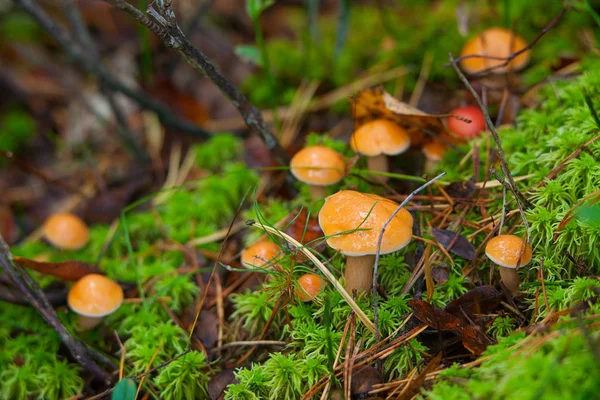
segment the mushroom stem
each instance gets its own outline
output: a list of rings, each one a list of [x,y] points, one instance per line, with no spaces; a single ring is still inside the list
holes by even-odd
[[[77,327],[79,331],[88,331],[94,328],[100,324],[103,319],[103,317],[91,317],[80,315],[79,314],[77,321]]]
[[[520,281],[516,268],[508,268],[500,266],[499,269],[501,280],[505,287],[508,289],[512,296],[515,296],[519,289]]]
[[[315,201],[320,200],[326,197],[327,193],[327,186],[309,185],[310,194],[313,201]]]
[[[424,172],[428,174],[430,174],[435,171],[435,167],[439,161],[426,158],[425,164],[424,167]]]
[[[347,256],[346,259],[345,278],[346,284],[346,289],[351,295],[355,289],[358,293],[371,292],[373,281],[373,271],[375,259],[375,255],[368,254],[370,255],[356,256]]]
[[[370,171],[381,172],[389,172],[387,154],[380,154],[380,155],[369,157],[367,159],[367,166]],[[389,180],[387,176],[377,175],[373,175],[372,178],[375,181],[379,183],[385,183]]]

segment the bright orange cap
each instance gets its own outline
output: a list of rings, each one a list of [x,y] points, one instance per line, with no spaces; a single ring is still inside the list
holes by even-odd
[[[460,56],[475,55],[482,55],[496,57],[507,57],[511,54],[526,47],[527,43],[522,38],[511,31],[503,28],[489,28],[477,36],[467,41],[462,50]],[[504,64],[505,60],[499,60],[473,57],[460,61],[461,68],[467,73],[474,74],[496,66]],[[528,63],[530,55],[529,50],[520,54],[512,60],[505,66],[496,68],[490,71],[497,74],[506,72],[510,70],[520,70]]]
[[[382,119],[378,119],[366,123],[362,125],[355,131],[350,140],[350,145],[352,149],[358,153],[371,157],[383,154],[392,155],[396,155],[404,152],[410,147],[410,138],[403,128],[388,120]]]
[[[96,318],[103,317],[117,310],[122,303],[124,297],[122,288],[114,281],[102,275],[96,274],[90,274],[83,277],[72,286],[68,294],[68,304],[71,309],[78,314],[88,317],[92,317]]]
[[[243,265],[249,268],[261,267],[270,262],[281,250],[278,245],[270,241],[259,241],[242,251],[241,257],[241,261]]]
[[[532,258],[532,250],[529,244],[526,244],[523,239],[517,236],[508,234],[493,237],[486,245],[486,255],[491,261],[500,266],[507,268],[514,268],[521,267],[528,264]],[[525,247],[523,248],[524,243]]]
[[[69,250],[77,250],[83,247],[87,244],[89,237],[89,231],[85,222],[75,215],[68,213],[59,213],[51,216],[46,220],[43,226],[44,238],[54,246],[60,249]]]
[[[321,186],[325,186],[334,184],[338,182],[344,177],[345,171],[345,162],[343,157],[339,153],[332,149],[324,146],[309,146],[296,153],[292,159],[290,164],[292,174],[299,180],[310,185]]]
[[[435,161],[441,161],[445,152],[447,148],[445,144],[438,140],[435,140],[428,143],[423,146],[422,150],[428,160]]]
[[[302,301],[309,301],[315,298],[320,292],[326,283],[319,276],[312,274],[305,274],[298,279],[298,283],[300,287],[297,292],[299,296]]]
[[[339,233],[349,231],[353,232],[330,237],[327,241],[329,246],[348,256],[358,256],[376,253],[378,239],[383,225],[397,208],[398,204],[388,199],[372,194],[367,194],[349,190],[342,190],[326,199],[324,204],[319,213],[319,223],[326,236],[335,235]],[[401,209],[387,227],[383,237],[380,254],[385,254],[393,252],[402,248],[408,244],[412,235],[413,218],[407,210]]]

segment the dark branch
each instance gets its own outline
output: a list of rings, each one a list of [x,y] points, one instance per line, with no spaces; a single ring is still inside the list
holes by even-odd
[[[210,134],[193,123],[183,120],[174,115],[165,105],[142,92],[136,89],[129,87],[118,79],[114,77],[112,73],[96,60],[88,55],[84,49],[77,43],[72,40],[68,32],[60,25],[33,0],[15,0],[15,3],[22,7],[29,14],[55,39],[73,60],[79,64],[88,72],[95,75],[108,87],[112,90],[122,93],[134,100],[142,107],[155,112],[163,124],[177,130],[193,135],[205,138],[209,138]]]
[[[177,23],[170,1],[166,0],[157,3],[158,11],[151,7],[147,10],[157,22],[153,20],[132,5],[123,0],[103,0],[125,11],[131,15],[139,22],[148,28],[160,38],[164,45],[177,51],[185,58],[188,63],[208,77],[231,101],[243,118],[247,126],[259,135],[280,164],[285,165],[289,164],[289,154],[283,149],[264,120],[260,111],[252,105],[248,99],[240,92],[230,79],[223,74],[212,62],[207,56],[191,44],[182,31]],[[22,1],[32,1],[30,0],[18,0]]]

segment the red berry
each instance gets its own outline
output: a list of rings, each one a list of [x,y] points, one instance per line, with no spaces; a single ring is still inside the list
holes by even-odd
[[[448,128],[452,134],[460,138],[469,139],[473,138],[479,135],[479,133],[485,130],[485,121],[484,116],[480,109],[474,106],[465,106],[453,110],[449,113],[457,116],[471,120],[471,124],[453,117],[448,118]]]

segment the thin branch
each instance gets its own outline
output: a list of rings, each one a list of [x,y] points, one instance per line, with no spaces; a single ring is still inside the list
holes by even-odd
[[[208,77],[231,101],[243,118],[247,126],[258,134],[280,164],[285,165],[289,164],[290,157],[280,144],[263,118],[261,112],[255,107],[250,102],[238,89],[229,78],[224,75],[212,62],[207,56],[191,44],[178,25],[170,0],[161,1],[156,4],[158,11],[150,6],[147,11],[157,22],[153,21],[145,14],[124,0],[103,0],[125,11],[131,15],[139,22],[148,28],[160,38],[164,45],[175,50],[186,59],[188,63]],[[17,0],[21,1],[32,1],[30,0]]]
[[[93,376],[108,385],[112,383],[112,376],[102,369],[91,359],[88,351],[78,340],[74,338],[62,324],[44,293],[36,282],[18,265],[14,263],[13,257],[7,244],[0,233],[0,265],[17,288],[21,291],[28,301],[41,315],[46,321],[58,334],[61,340],[70,351],[75,360],[85,369],[89,371]]]
[[[88,72],[95,75],[112,90],[122,93],[135,101],[142,107],[155,112],[163,124],[172,128],[186,133],[192,135],[204,138],[208,138],[210,134],[193,123],[179,118],[170,111],[165,105],[149,96],[148,94],[130,87],[123,83],[111,73],[108,69],[91,57],[87,55],[85,50],[78,44],[72,40],[66,29],[59,24],[37,4],[35,0],[15,0],[15,3],[21,7],[35,19],[60,45],[71,58]]]
[[[488,129],[491,133],[497,147],[497,151],[500,161],[502,171],[511,191],[515,197],[520,214],[526,229],[526,240],[529,241],[529,227],[524,210],[525,207],[529,205],[529,203],[519,191],[510,172],[498,133],[486,107],[484,105],[480,97],[468,80],[459,68],[457,63],[452,54],[449,54],[451,64],[460,79],[464,84],[477,102],[483,114]]]
[[[420,186],[407,196],[386,221],[383,225],[379,234],[375,261],[373,273],[373,285],[372,292],[373,296],[374,314],[375,338],[376,344],[379,340],[378,317],[378,303],[377,288],[378,270],[381,248],[384,234],[387,227],[404,206],[418,193],[432,184],[444,176],[447,172],[443,172],[434,178]]]

